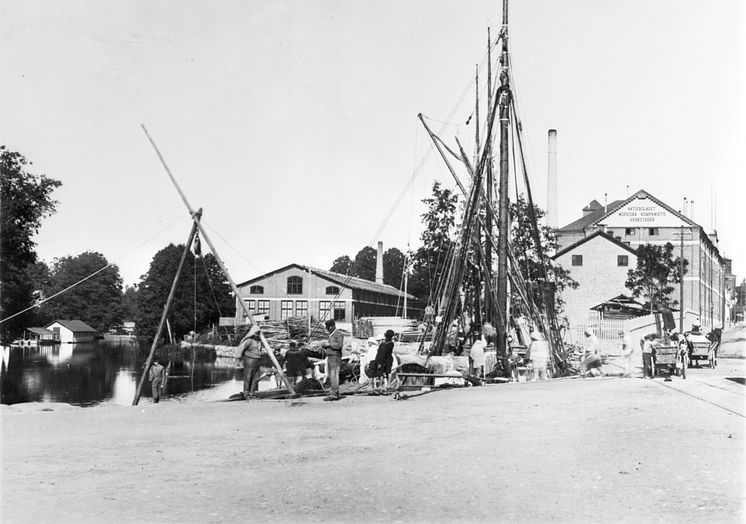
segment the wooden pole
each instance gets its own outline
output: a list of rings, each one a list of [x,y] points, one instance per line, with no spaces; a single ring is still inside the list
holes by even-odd
[[[508,148],[509,126],[509,90],[508,17],[508,9],[507,0],[503,0],[503,17],[501,34],[502,49],[500,59],[500,91],[498,95],[500,127],[499,176],[498,207],[498,256],[497,293],[497,316],[499,317],[498,328],[502,328],[503,332],[498,334],[496,342],[496,349],[498,357],[504,357],[507,353],[508,307],[507,282],[507,261],[508,237],[510,221],[509,216],[508,182],[509,178],[509,153]]]
[[[193,224],[191,231],[183,252],[175,275],[172,284],[160,321],[147,358],[144,366],[142,374],[138,383],[132,405],[137,406],[139,402],[141,391],[151,364],[154,353],[166,322],[168,313],[172,304],[177,285],[186,256],[186,254],[190,251],[193,240],[197,230],[201,209],[195,214],[196,220]]]
[[[167,164],[154,141],[149,134],[145,126],[141,124],[143,130],[160,160],[164,168],[171,179],[200,232],[202,237],[210,248],[224,276],[230,285],[238,301],[245,313],[248,317],[250,325],[254,326],[256,322],[252,315],[248,310],[246,303],[241,299],[240,291],[228,272],[223,262],[201,223],[199,219],[195,214]],[[282,379],[291,395],[295,394],[294,388],[283,372],[281,367],[274,354],[273,350],[269,345],[263,333],[260,332],[260,339],[265,351],[270,358],[278,374]]]

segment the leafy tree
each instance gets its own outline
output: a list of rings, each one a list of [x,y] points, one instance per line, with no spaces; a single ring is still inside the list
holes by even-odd
[[[522,276],[527,285],[535,303],[540,305],[544,301],[543,296],[541,263],[532,233],[533,227],[529,211],[529,204],[523,195],[519,195],[517,201],[510,204],[511,228],[510,244]],[[543,262],[550,285],[555,285],[555,309],[560,310],[562,305],[561,292],[568,287],[574,289],[578,287],[578,283],[572,278],[569,271],[553,263],[548,253],[554,252],[558,246],[556,230],[550,227],[539,225],[539,232],[540,241],[542,246]],[[521,300],[516,289],[511,296],[512,305],[520,311]],[[540,223],[546,212],[534,204],[535,219]]]
[[[367,245],[358,252],[352,264],[351,272],[352,276],[375,282],[377,257],[377,251],[373,248]]]
[[[347,275],[351,274],[352,262],[349,256],[345,255],[335,259],[329,271],[336,272],[342,274]]]
[[[125,321],[133,321],[137,316],[137,284],[132,286],[126,286],[122,298],[122,319]]]
[[[412,272],[409,282],[409,292],[422,300],[427,300],[434,292],[433,288],[439,280],[444,270],[448,252],[453,242],[452,237],[455,224],[455,216],[458,199],[458,195],[447,189],[441,188],[440,183],[436,181],[432,186],[432,197],[421,200],[429,207],[421,216],[426,227],[421,234],[422,246],[412,254]]]
[[[681,281],[681,261],[680,257],[673,258],[674,247],[670,242],[663,245],[643,244],[637,248],[637,265],[635,269],[628,271],[628,277],[625,286],[630,289],[634,297],[643,297],[648,302],[651,312],[657,309],[678,305],[678,301],[673,298],[674,286]],[[684,259],[684,275],[687,271],[688,261]]]
[[[58,202],[51,198],[51,193],[62,183],[42,175],[34,175],[26,170],[31,165],[21,153],[8,151],[4,146],[0,146],[0,318],[7,318],[33,305],[33,283],[29,271],[37,259],[33,237],[38,231],[41,225],[42,219],[54,213]],[[34,312],[30,311],[0,324],[0,340],[7,342],[20,335],[25,327],[33,320]]]
[[[235,308],[230,286],[225,280],[213,255],[195,256],[189,251],[185,260],[168,317],[174,337],[179,338],[193,330],[200,332],[218,323],[220,316],[230,316],[234,314]],[[150,340],[154,337],[175,276],[185,246],[171,244],[155,254],[147,274],[142,277],[137,293],[136,335],[141,339]]]
[[[400,289],[402,285],[402,280],[405,262],[405,255],[399,249],[394,247],[389,249],[383,253],[383,275],[384,283]]]
[[[45,323],[57,319],[80,319],[100,332],[104,332],[122,325],[122,281],[117,265],[111,265],[102,254],[88,251],[76,256],[71,256],[55,259],[49,272],[49,285],[45,292],[46,296],[51,296],[74,285],[63,294],[50,300],[42,305],[39,314]]]

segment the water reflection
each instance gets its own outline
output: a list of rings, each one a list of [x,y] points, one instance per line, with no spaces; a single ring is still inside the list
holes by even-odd
[[[69,344],[36,348],[13,348],[3,352],[3,362],[0,383],[3,404],[12,404],[24,402],[62,402],[84,407],[108,403],[123,405],[131,404],[147,353],[149,348],[130,344],[101,342],[93,344]],[[164,398],[186,398],[200,392],[199,399],[210,399],[206,391],[215,388],[221,396],[213,399],[222,398],[224,388],[229,387],[232,393],[239,391],[242,371],[235,369],[235,360],[228,358],[215,358],[214,354],[186,352],[170,353],[168,357],[169,375],[164,391]],[[146,381],[141,392],[142,401],[149,401],[150,385]]]

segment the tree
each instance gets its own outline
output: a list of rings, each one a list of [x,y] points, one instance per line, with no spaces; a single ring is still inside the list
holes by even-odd
[[[402,285],[402,280],[405,262],[405,255],[397,248],[393,247],[383,253],[383,277],[384,283],[392,286],[400,290]]]
[[[339,257],[335,259],[329,271],[336,272],[342,274],[347,275],[351,274],[352,262],[349,256],[345,255]]]
[[[125,321],[133,321],[137,316],[137,284],[132,286],[126,286],[122,298],[122,319]]]
[[[519,195],[516,202],[510,204],[511,228],[510,244],[521,273],[535,304],[544,304],[542,281],[543,279],[541,264],[532,232],[533,226],[529,211],[529,204],[523,195]],[[549,285],[554,285],[555,309],[560,310],[562,306],[561,293],[567,287],[574,289],[578,287],[578,283],[572,278],[569,271],[554,263],[548,254],[554,252],[558,247],[556,229],[546,226],[539,226],[539,238],[542,246],[543,262]],[[511,303],[516,310],[521,311],[521,299],[515,288],[511,297]],[[538,223],[547,213],[534,204],[534,212]]]
[[[234,303],[229,285],[225,280],[213,254],[195,257],[190,251],[186,257],[168,316],[172,331],[176,338],[180,338],[191,331],[200,332],[218,323],[220,316],[227,316],[235,314]],[[171,244],[155,254],[147,274],[143,276],[138,286],[137,299],[136,334],[140,339],[150,340],[154,337],[175,276],[185,246]]]
[[[625,285],[632,293],[635,298],[642,297],[648,302],[651,312],[657,309],[678,305],[678,301],[671,296],[674,291],[674,285],[681,282],[681,261],[680,257],[673,258],[674,246],[669,242],[664,245],[643,244],[637,248],[637,265],[635,269],[628,271],[628,277]],[[688,260],[683,260],[684,274],[687,272]]]
[[[37,259],[35,244],[32,239],[41,226],[42,219],[54,213],[58,202],[51,198],[51,193],[62,183],[42,175],[35,175],[28,172],[27,167],[31,165],[21,153],[8,151],[4,146],[0,146],[0,318],[4,319],[33,305],[33,283],[29,271]],[[29,311],[0,324],[0,341],[7,342],[18,336],[34,317],[33,311]]]
[[[88,251],[76,256],[71,256],[55,259],[49,272],[49,287],[43,292],[49,297],[74,285],[63,294],[48,301],[41,306],[39,314],[45,323],[58,319],[80,319],[101,333],[122,326],[122,281],[117,265],[111,265],[102,254]]]
[[[371,281],[375,281],[376,274],[377,252],[373,247],[366,246],[357,253],[352,264],[351,272],[352,276]]]
[[[422,246],[411,255],[412,265],[412,273],[409,282],[409,292],[420,299],[427,301],[434,292],[433,286],[439,281],[444,271],[448,252],[453,242],[452,237],[455,224],[455,217],[458,195],[447,189],[442,189],[438,181],[433,184],[431,197],[422,200],[428,207],[426,212],[420,215],[426,227],[421,234]]]

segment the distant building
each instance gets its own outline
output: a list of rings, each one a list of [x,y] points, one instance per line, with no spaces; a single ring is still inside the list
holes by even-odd
[[[378,283],[333,272],[296,264],[290,264],[276,270],[238,284],[240,294],[236,303],[236,320],[240,323],[246,319],[238,300],[243,300],[252,314],[256,316],[263,316],[269,320],[281,320],[296,316],[311,316],[314,321],[324,320],[332,318],[340,323],[351,323],[358,317],[402,315],[405,295],[408,302],[407,306],[410,318],[417,315],[418,305],[415,301],[415,297],[386,284]]]
[[[80,320],[56,320],[46,326],[46,329],[52,331],[56,339],[61,343],[70,343],[91,342],[95,340],[97,334],[96,330]]]
[[[691,218],[674,209],[644,190],[640,190],[626,199],[616,200],[606,207],[594,200],[583,209],[583,216],[558,230],[558,254],[553,258],[570,271],[570,276],[581,282],[581,288],[563,292],[567,307],[574,318],[567,317],[572,322],[585,322],[591,308],[617,295],[630,292],[624,286],[627,270],[636,268],[635,249],[644,244],[663,245],[670,242],[675,247],[674,256],[680,256],[683,232],[683,256],[688,262],[687,272],[684,277],[684,295],[683,306],[688,318],[698,317],[704,327],[722,327],[725,318],[726,294],[725,286],[727,269],[717,246],[718,241],[716,230],[709,234]],[[610,293],[602,298],[592,289],[582,290],[583,282],[577,278]],[[670,297],[679,302],[679,289]],[[621,265],[624,255],[628,256],[626,269]]]

